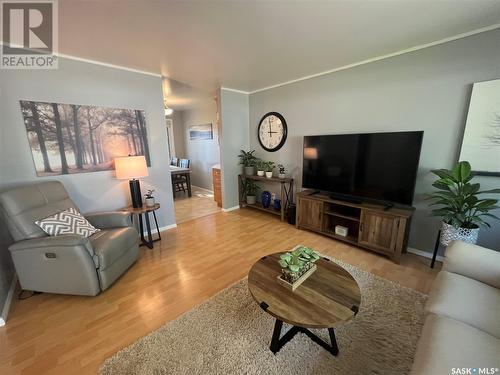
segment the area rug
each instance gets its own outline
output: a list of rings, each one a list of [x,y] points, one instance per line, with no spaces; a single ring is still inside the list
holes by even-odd
[[[406,288],[337,260],[332,259],[350,272],[359,284],[362,294],[362,302],[357,316],[347,324],[336,329],[337,340],[340,352],[335,358],[300,332],[275,355],[269,349],[274,320],[271,316],[260,309],[248,292],[247,278],[242,280],[157,330],[107,359],[101,367],[101,373],[105,375],[118,374],[292,374],[347,374],[351,375],[370,374],[406,374],[410,370],[418,338],[422,328],[424,316],[423,306],[427,297],[412,289]],[[327,330],[311,330],[327,341]]]

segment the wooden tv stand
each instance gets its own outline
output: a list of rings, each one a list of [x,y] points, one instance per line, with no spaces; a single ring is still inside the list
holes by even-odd
[[[326,195],[316,194],[311,195],[312,191],[304,191],[297,194],[296,228],[307,229],[353,245],[372,250],[390,257],[394,262],[399,263],[401,255],[406,249],[411,217],[415,209],[393,208],[384,211],[384,206],[370,203],[352,203],[340,200],[332,199]],[[335,225],[340,225],[348,228],[348,233],[346,237],[335,234]]]

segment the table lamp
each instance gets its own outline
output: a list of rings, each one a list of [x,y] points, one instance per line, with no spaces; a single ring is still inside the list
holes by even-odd
[[[129,179],[129,183],[132,202],[134,208],[142,207],[142,196],[141,194],[139,178],[148,176],[148,171],[145,156],[128,156],[126,157],[119,157],[114,159],[115,164],[116,178],[119,179]]]

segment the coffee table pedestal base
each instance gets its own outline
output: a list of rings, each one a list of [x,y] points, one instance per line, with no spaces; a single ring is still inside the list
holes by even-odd
[[[328,328],[331,344],[327,343],[307,329],[299,326],[294,326],[291,328],[280,338],[283,324],[283,321],[276,319],[271,343],[270,350],[275,354],[288,342],[298,333],[301,332],[305,334],[313,341],[322,347],[334,356],[337,356],[338,352],[339,352],[334,330],[333,328]]]

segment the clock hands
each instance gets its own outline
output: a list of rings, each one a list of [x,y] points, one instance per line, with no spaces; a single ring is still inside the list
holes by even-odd
[[[268,132],[270,137],[272,137],[272,134],[277,133],[276,131],[272,131],[272,124],[270,119],[269,124],[269,130]]]

